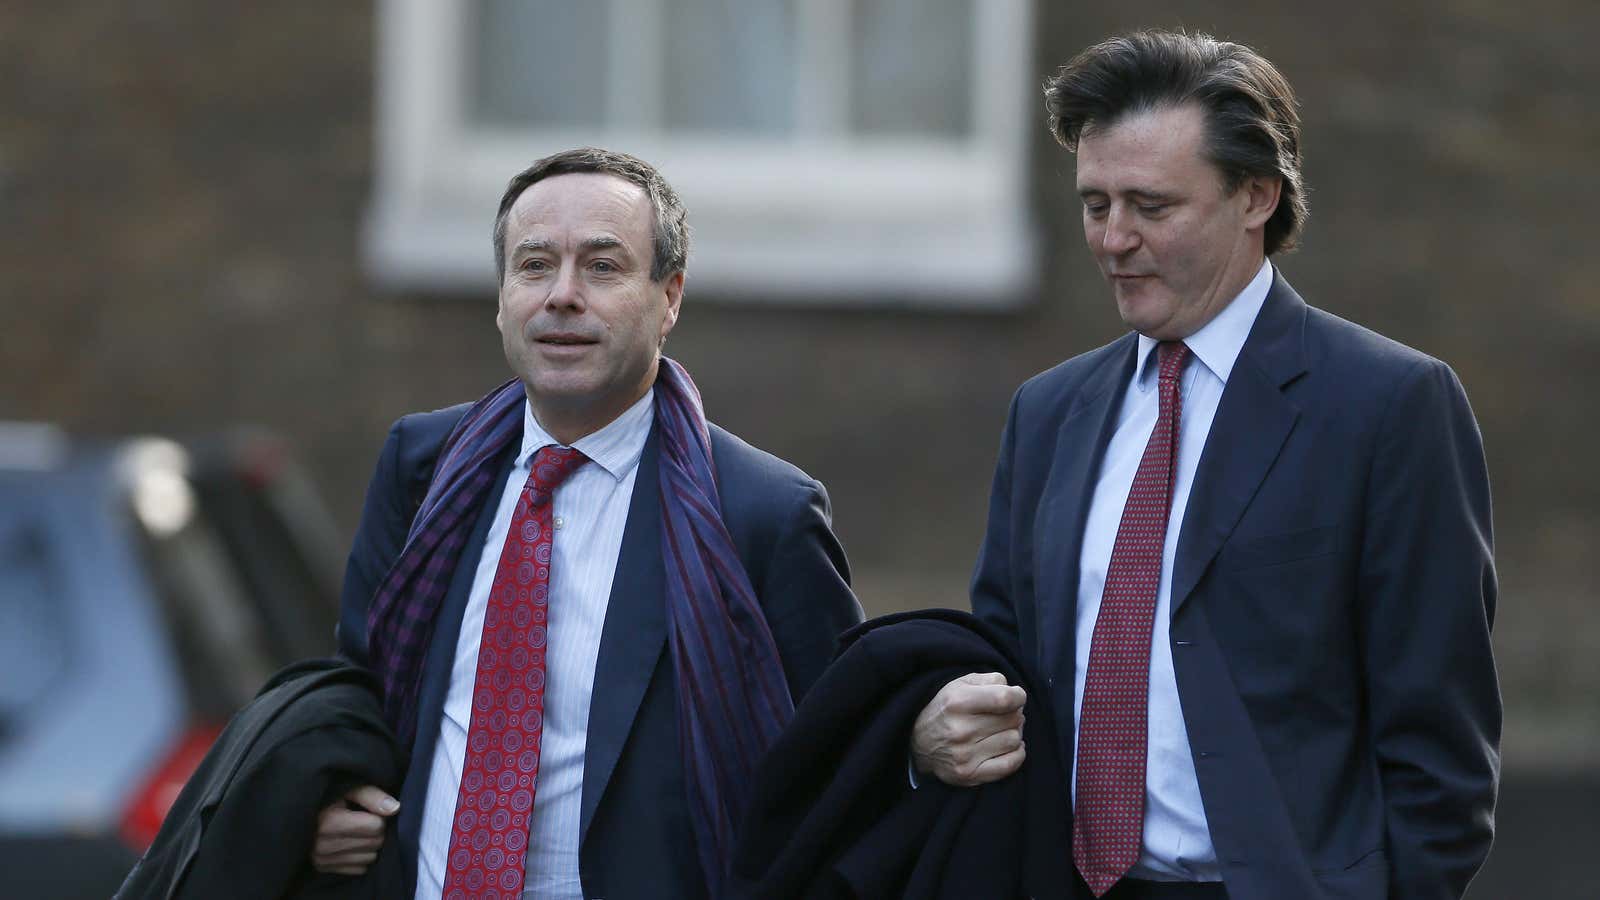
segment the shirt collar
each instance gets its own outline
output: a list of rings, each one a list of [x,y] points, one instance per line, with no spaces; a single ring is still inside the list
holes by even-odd
[[[571,445],[620,482],[639,462],[654,418],[653,386],[643,397],[604,427],[578,440]],[[515,461],[519,468],[527,468],[534,453],[545,446],[563,446],[542,428],[533,413],[530,402],[524,401],[524,428],[521,449]]]
[[[1226,383],[1272,284],[1273,266],[1265,260],[1255,276],[1233,300],[1207,324],[1184,340],[1193,355],[1222,382]],[[1138,352],[1135,385],[1142,391],[1149,391],[1155,379],[1155,365],[1146,365],[1159,341],[1141,334],[1138,338]]]

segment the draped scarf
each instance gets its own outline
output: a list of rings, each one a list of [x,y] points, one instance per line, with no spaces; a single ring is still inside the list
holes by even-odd
[[[655,427],[658,431],[662,562],[664,567],[667,636],[676,682],[679,738],[698,853],[710,896],[720,896],[733,849],[735,825],[746,801],[756,764],[794,714],[776,643],[723,518],[709,431],[698,390],[681,364],[661,356],[654,394]],[[495,475],[499,456],[522,437],[523,383],[513,378],[472,405],[444,442],[427,493],[411,524],[403,549],[376,591],[368,611],[370,662],[383,684],[385,715],[403,747],[415,738],[423,663],[438,613],[479,510],[498,485]]]

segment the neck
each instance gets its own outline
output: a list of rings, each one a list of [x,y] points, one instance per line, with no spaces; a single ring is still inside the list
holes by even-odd
[[[1230,272],[1231,278],[1229,284],[1223,288],[1222,295],[1227,301],[1219,310],[1225,307],[1238,297],[1255,277],[1266,260],[1264,253],[1257,247],[1251,252],[1246,254],[1241,263]]]
[[[538,397],[530,388],[526,393],[535,421],[553,438],[563,446],[571,446],[579,440],[608,426],[642,398],[653,384],[655,371],[652,367],[651,377],[642,383],[637,390],[628,394],[582,404],[563,402],[559,399]]]
[[[1158,340],[1184,340],[1205,327],[1233,303],[1251,282],[1259,271],[1266,258],[1257,248],[1253,253],[1247,253],[1240,259],[1232,262],[1221,274],[1212,293],[1212,301],[1205,310],[1203,318],[1187,324],[1182,333],[1148,335]]]

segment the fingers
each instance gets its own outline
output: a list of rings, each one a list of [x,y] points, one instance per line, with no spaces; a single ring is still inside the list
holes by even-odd
[[[1007,684],[1005,676],[1000,673],[979,673],[961,677],[946,685],[934,699],[943,698],[946,706],[952,711],[959,713],[1002,715],[1021,710],[1026,701],[1026,693],[1022,688]]]
[[[977,741],[951,748],[930,771],[946,783],[963,787],[973,787],[999,780],[1017,772],[1025,758],[1025,746],[1020,728],[999,731],[988,735]]]
[[[355,808],[363,809],[370,813],[387,817],[398,811],[399,803],[396,799],[374,785],[364,785],[354,788],[346,793],[344,799]]]
[[[321,873],[351,876],[360,876],[376,861],[376,852],[360,856],[326,863],[314,863],[317,870]]]
[[[325,873],[347,875],[360,875],[377,860],[377,850],[352,851],[324,856],[313,856],[313,863],[317,870]]]
[[[360,853],[375,852],[380,849],[383,843],[384,836],[380,833],[373,836],[332,836],[319,838],[313,849],[318,855],[329,858]]]
[[[385,818],[358,810],[351,810],[340,804],[326,808],[318,815],[318,839],[339,840],[347,839],[361,841],[375,839],[381,842],[385,826]]]
[[[1015,748],[1003,754],[983,760],[972,770],[973,785],[990,783],[1012,775],[1019,770],[1025,760],[1026,752],[1025,746],[1019,736]]]
[[[915,767],[955,786],[974,786],[1003,778],[1015,772],[1023,762],[1022,735],[1026,694],[1022,689],[1008,684],[1002,673],[974,673],[954,680],[945,685],[918,715],[912,730],[911,753]]]
[[[375,860],[384,840],[384,819],[369,813],[331,807],[319,817],[319,829],[313,844],[311,858],[314,867],[321,872],[339,874],[361,874]]]
[[[1011,730],[1020,734],[1025,722],[1024,714],[1019,710],[1003,715],[980,715],[946,712],[943,717],[936,720],[933,732],[939,742],[958,745],[977,745],[994,735]]]
[[[1006,755],[1022,746],[1024,742],[1022,730],[1018,727],[996,731],[976,741],[974,745],[974,756],[980,759],[986,760]]]
[[[331,874],[361,875],[375,860],[384,840],[385,818],[398,810],[399,803],[377,787],[368,785],[355,788],[339,800],[319,812],[311,856],[313,865],[318,871]]]
[[[314,846],[311,859],[313,865],[319,872],[352,875],[359,875],[376,860],[381,844],[381,838],[377,845],[369,844],[353,844],[348,842],[324,843],[320,842]]]

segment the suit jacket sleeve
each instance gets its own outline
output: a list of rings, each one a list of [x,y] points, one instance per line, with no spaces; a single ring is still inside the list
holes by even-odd
[[[1461,385],[1446,365],[1431,359],[1420,362],[1400,385],[1385,416],[1367,490],[1360,570],[1361,623],[1370,723],[1385,803],[1393,898],[1459,898],[1489,850],[1498,779],[1501,702],[1489,641],[1497,590],[1493,564],[1489,489],[1481,439]]]
[[[1012,522],[1012,469],[1021,393],[1020,389],[1012,401],[1003,433],[991,490],[987,526],[970,589],[972,611],[977,617],[998,628],[1014,638],[1018,636],[1017,606],[1020,599],[1016,594],[1017,580],[1026,574],[1013,565]]]
[[[403,548],[412,520],[420,503],[406,472],[407,442],[407,418],[401,418],[391,427],[369,484],[360,521],[348,560],[343,584],[337,638],[339,654],[357,664],[368,665],[367,612],[372,596]]]
[[[797,703],[831,661],[839,634],[863,620],[862,610],[849,584],[849,567],[841,545],[831,528],[830,506],[826,490],[816,480],[808,479],[803,489],[794,494],[760,584],[755,585],[780,653],[791,694]]]

